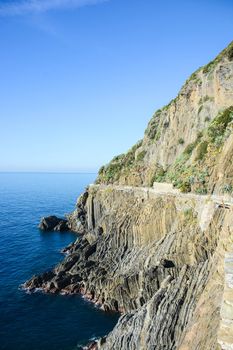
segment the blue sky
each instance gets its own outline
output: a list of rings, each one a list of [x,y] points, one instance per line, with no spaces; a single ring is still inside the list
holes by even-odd
[[[0,150],[0,171],[95,171],[115,155],[124,152],[142,137],[145,128],[154,111],[167,103],[175,97],[183,83],[193,71],[213,58],[233,39],[233,2],[226,0],[106,0],[26,0],[6,1],[0,0],[0,123],[1,127]]]

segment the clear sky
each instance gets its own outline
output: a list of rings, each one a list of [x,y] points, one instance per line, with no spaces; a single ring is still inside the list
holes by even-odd
[[[233,39],[233,0],[227,0],[80,0],[24,0],[6,1],[0,0],[0,125],[1,129],[0,146],[0,171],[95,171],[99,166],[108,162],[114,155],[127,151],[135,142],[143,137],[144,130],[154,111],[167,103],[175,97],[183,83],[193,71],[213,58]]]

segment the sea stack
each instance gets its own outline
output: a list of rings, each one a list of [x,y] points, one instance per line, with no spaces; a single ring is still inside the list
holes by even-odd
[[[65,231],[69,230],[68,222],[66,219],[62,219],[55,216],[49,216],[47,217],[43,217],[40,222],[39,226],[38,226],[40,230],[45,231]]]

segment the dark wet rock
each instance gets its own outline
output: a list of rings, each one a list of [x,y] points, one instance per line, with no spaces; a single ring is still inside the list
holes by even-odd
[[[97,350],[98,349],[98,345],[97,341],[93,341],[95,342],[92,342],[87,346],[87,350]]]
[[[52,271],[48,271],[50,272],[46,272],[38,276],[34,276],[23,285],[23,287],[31,291],[32,291],[39,288],[43,288],[43,285],[51,280],[55,277],[55,273]]]
[[[97,244],[96,243],[92,245],[87,248],[84,254],[84,258],[87,259],[93,254],[97,251],[96,250]]]
[[[61,248],[61,253],[69,255],[67,254],[70,254],[72,252],[75,246],[75,245],[76,244],[73,243],[69,244],[66,248],[65,246],[62,250]]]
[[[67,257],[61,265],[59,269],[57,270],[60,271],[65,272],[70,270],[75,264],[79,259],[80,258],[79,254],[70,254],[72,255],[68,255]]]
[[[44,231],[68,231],[69,229],[68,221],[66,219],[62,219],[55,216],[49,216],[47,217],[43,217],[39,225],[39,228]]]
[[[58,223],[59,224],[54,227],[54,231],[59,231],[63,232],[64,231],[68,231],[69,229],[68,223],[67,220],[62,220]]]
[[[63,289],[69,285],[71,281],[71,276],[67,276],[68,275],[64,276],[60,276],[59,278],[59,276],[55,278],[53,284],[54,282],[55,287],[60,290]]]
[[[166,268],[174,268],[175,266],[174,262],[170,260],[164,259],[161,261],[161,264]]]
[[[72,275],[71,282],[73,284],[78,283],[82,281],[82,277],[79,275],[74,275],[73,277]]]
[[[85,268],[89,268],[95,265],[97,263],[94,261],[88,260],[90,261],[86,261],[85,264]]]

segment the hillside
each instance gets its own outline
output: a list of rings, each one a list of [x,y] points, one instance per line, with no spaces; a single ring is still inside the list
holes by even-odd
[[[170,182],[185,192],[193,191],[197,193],[210,193],[214,191],[223,192],[229,192],[233,185],[232,178],[233,168],[232,161],[233,141],[232,137],[233,117],[233,42],[215,58],[215,59],[205,66],[200,68],[187,80],[176,98],[171,101],[168,105],[155,112],[145,131],[144,138],[133,146],[127,153],[117,156],[107,165],[100,169],[97,183],[110,184],[114,183],[138,186],[152,186],[154,181]]]
[[[83,235],[66,249],[67,257],[54,270],[35,277],[25,283],[25,287],[31,291],[41,287],[46,293],[81,294],[107,311],[116,311],[122,314],[115,328],[105,337],[91,344],[88,349],[115,350],[228,350],[233,349],[233,265],[233,200],[232,196],[233,176],[233,42],[207,65],[199,69],[188,79],[175,99],[169,104],[155,113],[148,125],[143,139],[124,155],[117,156],[107,165],[101,168],[95,185],[90,185],[79,198],[75,210],[68,217],[69,228]]]

